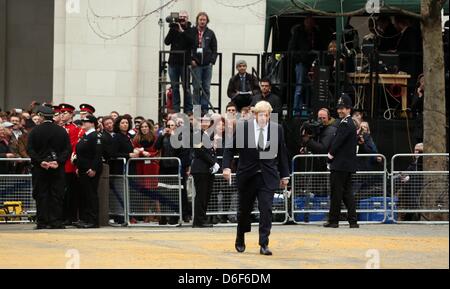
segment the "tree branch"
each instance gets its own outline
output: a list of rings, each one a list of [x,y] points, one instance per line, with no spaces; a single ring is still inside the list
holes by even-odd
[[[316,9],[304,3],[300,2],[296,0],[291,0],[291,3],[296,7],[306,12],[313,14],[322,16],[341,17],[348,17],[362,15],[367,13],[365,7],[360,9],[343,13],[332,12],[328,12]],[[380,11],[385,12],[392,12],[401,14],[421,20],[423,19],[421,15],[417,13],[393,6],[386,5],[381,7]],[[440,0],[445,2],[447,0]]]

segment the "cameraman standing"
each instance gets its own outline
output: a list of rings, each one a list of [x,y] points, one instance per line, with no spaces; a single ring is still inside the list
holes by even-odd
[[[189,74],[187,68],[190,64],[190,53],[191,43],[187,34],[187,31],[191,29],[191,23],[187,20],[189,19],[187,11],[180,11],[178,19],[168,17],[167,20],[170,24],[169,25],[170,29],[165,39],[165,44],[171,46],[171,53],[169,59],[169,75],[173,92],[173,108],[176,113],[180,112],[180,83],[183,83],[184,99],[184,113],[189,113],[193,111],[192,103],[192,99],[189,87]],[[174,52],[183,50],[184,54]]]
[[[330,111],[326,108],[323,108],[318,111],[319,133],[320,134],[316,135],[312,131],[305,128],[301,130],[302,140],[302,148],[300,152],[304,153],[305,149],[313,154],[327,154],[329,150],[332,141],[336,132],[337,128],[335,124],[335,119],[331,117]]]

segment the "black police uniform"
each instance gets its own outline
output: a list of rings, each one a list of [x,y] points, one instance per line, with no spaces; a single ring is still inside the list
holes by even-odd
[[[352,175],[357,169],[357,157],[356,153],[357,141],[357,129],[350,115],[341,120],[338,126],[335,137],[331,145],[330,153],[334,158],[329,160],[330,166],[331,204],[330,208],[329,221],[328,225],[335,225],[339,223],[342,200],[348,211],[348,220],[350,224],[357,224],[356,203],[352,191]],[[351,107],[351,99],[347,96],[343,96],[339,101],[338,105]]]
[[[83,195],[82,201],[81,220],[80,227],[85,228],[94,228],[99,226],[99,211],[98,186],[103,164],[102,159],[103,151],[101,137],[95,130],[89,133],[86,133],[76,146],[76,158],[75,163],[78,169],[79,180],[81,191]],[[87,173],[90,169],[96,172],[95,177],[89,177]]]
[[[71,153],[71,149],[69,137],[65,129],[55,124],[51,120],[46,120],[40,125],[36,127],[30,132],[28,140],[27,150],[32,162],[33,197],[36,201],[37,215],[37,228],[42,229],[50,227],[53,228],[63,228],[63,206],[65,187],[65,176],[64,165]],[[57,161],[59,165],[57,169],[45,169],[41,167],[41,163],[45,161],[49,162]],[[50,108],[44,108],[51,110]]]
[[[193,155],[193,159],[191,167],[191,174],[193,175],[196,194],[195,199],[194,214],[193,227],[202,227],[206,226],[206,216],[207,208],[211,195],[215,176],[212,173],[211,169],[217,162],[217,157],[215,149],[212,146],[211,138],[204,132],[197,131],[194,135],[194,140],[199,139],[199,133],[202,137],[202,142],[200,143],[194,144]]]

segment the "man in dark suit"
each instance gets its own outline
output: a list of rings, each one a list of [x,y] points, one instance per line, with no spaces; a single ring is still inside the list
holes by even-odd
[[[356,153],[357,143],[357,130],[351,116],[352,103],[351,98],[344,93],[338,102],[337,109],[339,116],[341,120],[339,124],[328,154],[328,160],[330,169],[331,201],[329,217],[329,221],[323,226],[329,228],[338,228],[341,211],[341,204],[343,200],[348,212],[348,219],[351,228],[358,228],[355,200],[352,191],[352,175],[357,169],[357,157]]]
[[[260,255],[273,255],[268,247],[270,231],[272,224],[272,209],[274,192],[281,187],[287,187],[289,180],[289,173],[287,151],[282,127],[276,123],[270,121],[271,105],[265,101],[261,101],[254,107],[255,119],[247,121],[238,122],[235,136],[231,145],[230,139],[226,141],[223,160],[223,174],[225,179],[231,182],[231,163],[235,154],[239,155],[239,163],[236,175],[239,199],[237,236],[235,246],[236,250],[241,253],[245,251],[245,233],[251,232],[251,214],[256,198],[258,202],[260,216],[259,235]]]
[[[266,101],[269,102],[272,108],[274,114],[275,112],[280,118],[282,114],[282,102],[279,96],[271,92],[272,88],[272,87],[271,83],[269,79],[262,79],[260,82],[261,93],[253,96],[253,100],[251,104],[251,106],[255,106],[258,102],[262,101]]]
[[[236,106],[239,113],[243,107],[251,106],[252,101],[252,96],[256,95],[260,93],[259,83],[257,78],[251,74],[247,73],[247,64],[245,60],[239,60],[236,65],[236,68],[239,72],[231,78],[228,85],[227,94],[231,100]]]
[[[65,177],[64,166],[71,153],[71,149],[69,137],[65,129],[53,122],[53,110],[49,107],[43,106],[38,108],[38,114],[44,118],[44,122],[31,131],[28,138],[27,151],[31,159],[32,165],[33,197],[36,201],[37,214],[37,225],[36,229],[64,229],[63,220],[63,213],[65,181]]]

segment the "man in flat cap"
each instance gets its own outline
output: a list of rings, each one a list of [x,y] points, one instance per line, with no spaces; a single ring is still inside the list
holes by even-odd
[[[38,114],[44,119],[43,123],[32,130],[29,135],[27,147],[27,152],[31,159],[32,165],[33,197],[36,201],[37,215],[37,225],[36,229],[63,229],[63,208],[65,181],[64,170],[64,166],[70,155],[71,150],[69,137],[65,129],[53,122],[54,113],[51,107],[41,106],[38,110]]]
[[[348,211],[348,220],[350,224],[350,228],[360,228],[357,223],[356,204],[352,191],[352,174],[356,172],[357,158],[356,152],[357,144],[357,130],[351,116],[352,104],[352,100],[347,94],[343,94],[338,102],[337,111],[341,120],[339,124],[328,154],[328,161],[331,173],[330,175],[331,195],[331,202],[328,222],[323,226],[329,228],[338,228],[341,211],[341,203],[343,201]]]
[[[244,60],[239,60],[236,64],[236,68],[238,73],[231,78],[228,85],[227,95],[231,100],[237,107],[239,113],[243,107],[251,106],[250,105],[252,101],[252,96],[260,93],[259,83],[257,78],[251,74],[247,73],[247,62]]]

